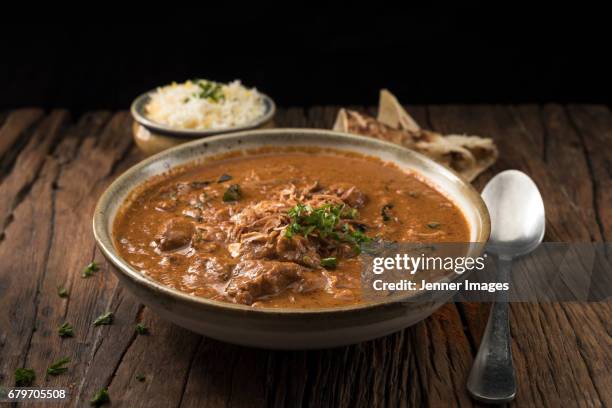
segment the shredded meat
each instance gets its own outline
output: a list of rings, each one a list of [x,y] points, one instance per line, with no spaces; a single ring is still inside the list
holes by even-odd
[[[318,268],[320,265],[320,257],[318,253],[315,244],[302,236],[294,236],[290,238],[279,236],[275,248],[278,258],[287,261],[293,262],[312,268]]]

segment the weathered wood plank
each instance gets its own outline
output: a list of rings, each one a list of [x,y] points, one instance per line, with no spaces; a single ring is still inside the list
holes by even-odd
[[[527,124],[526,129],[532,134],[542,131],[546,141],[543,159],[546,165],[560,185],[563,195],[569,198],[574,212],[581,213],[582,218],[587,224],[592,240],[601,240],[601,235],[596,222],[596,214],[593,207],[593,185],[595,181],[591,176],[589,169],[588,158],[585,154],[581,141],[581,137],[574,127],[563,106],[552,104],[544,105],[540,113],[543,129],[539,130]]]
[[[125,166],[126,155],[132,150],[131,119],[127,113],[122,112],[109,119],[107,115],[97,118],[99,135],[94,131],[86,134],[74,159],[64,167],[58,181],[58,212],[64,216],[62,236],[71,236],[78,241],[80,250],[74,252],[67,260],[62,254],[65,250],[66,240],[58,240],[56,263],[68,262],[70,269],[65,271],[65,282],[69,282],[71,294],[64,313],[64,319],[74,325],[77,336],[76,344],[85,343],[82,356],[75,364],[73,377],[77,380],[72,389],[75,400],[80,404],[89,399],[100,388],[108,386],[124,350],[134,338],[133,322],[139,310],[139,304],[118,285],[109,265],[97,251],[91,232],[91,219],[94,207],[100,194],[118,173],[118,164]],[[115,322],[112,326],[92,327],[94,318],[108,311],[115,313]],[[82,279],[80,275],[83,267],[93,260],[101,265],[100,271],[88,279]],[[68,219],[84,219],[70,230]],[[71,347],[70,340],[64,340],[65,347]],[[74,180],[88,180],[76,184]]]
[[[3,259],[0,269],[0,309],[4,311],[0,316],[0,380],[9,382],[15,369],[24,365],[26,355],[36,328],[36,318],[40,303],[39,291],[45,276],[49,249],[49,242],[53,234],[52,183],[57,176],[58,166],[54,163],[45,163],[45,157],[53,142],[58,136],[68,116],[65,112],[55,111],[44,120],[36,128],[28,144],[19,157],[12,172],[0,185],[0,220],[4,239],[0,241],[0,255]],[[12,219],[17,221],[11,224]]]
[[[93,242],[85,221],[92,217],[86,212],[90,210],[82,192],[90,187],[88,183],[74,182],[78,172],[67,178],[66,174],[70,175],[74,159],[83,140],[87,138],[96,138],[110,117],[109,113],[95,113],[85,115],[77,124],[68,128],[52,156],[47,156],[46,160],[58,169],[57,176],[48,183],[52,191],[50,205],[52,212],[50,218],[53,223],[53,235],[49,243],[50,247],[47,261],[45,278],[40,287],[40,305],[36,320],[39,328],[33,336],[30,348],[25,357],[27,365],[39,373],[44,373],[50,362],[66,356],[72,358],[71,372],[78,373],[79,368],[88,358],[87,335],[91,321],[82,320],[87,318],[87,304],[80,303],[83,299],[87,299],[86,294],[75,281],[81,279],[80,274],[84,266],[91,261],[93,250]],[[57,327],[67,321],[75,327],[75,337],[70,339],[62,339],[58,336]],[[51,386],[67,386],[64,376],[47,378],[45,383]],[[63,300],[56,294],[59,286],[65,287],[71,295]],[[70,307],[80,312],[79,319],[67,320]],[[32,194],[27,199],[38,200],[39,198]]]
[[[27,140],[27,134],[43,115],[43,110],[36,108],[25,108],[16,110],[0,115],[1,124],[0,131],[0,165],[3,172],[11,163],[18,152],[21,145],[24,145]]]
[[[604,238],[609,242],[612,238],[612,115],[609,108],[604,106],[581,106],[577,105],[568,107],[570,120],[580,134],[580,140],[585,151],[590,175],[593,180],[593,200],[591,204],[595,213],[595,217]]]
[[[0,277],[0,346],[0,382],[4,384],[11,383],[14,370],[25,365],[25,359],[37,327],[37,318],[39,302],[39,291],[45,277],[50,240],[53,233],[52,209],[50,203],[52,199],[51,183],[56,176],[59,168],[50,162],[45,168],[38,181],[33,183],[31,194],[37,198],[21,201],[14,210],[15,223],[10,224],[6,231],[6,239],[0,242],[0,255],[2,262]]]
[[[70,405],[82,407],[99,388],[109,387],[113,406],[315,406],[443,406],[474,406],[465,391],[465,380],[486,319],[487,305],[445,305],[432,317],[404,331],[374,341],[331,350],[289,352],[252,350],[207,339],[169,324],[143,307],[120,286],[94,245],[90,224],[93,207],[103,189],[122,171],[140,158],[131,143],[129,115],[99,112],[86,115],[66,130],[66,114],[54,113],[38,124],[0,189],[13,199],[13,204],[0,208],[5,220],[15,216],[15,222],[6,224],[6,239],[0,242],[0,259],[10,259],[11,269],[0,267],[0,296],[0,307],[10,313],[0,315],[0,384],[4,384],[18,365],[29,365],[42,374],[51,361],[67,355],[73,359],[68,373],[47,379],[41,374],[36,384],[69,387],[74,396]],[[488,107],[484,106],[410,107],[410,111],[421,125],[445,132],[465,132],[494,137],[501,148],[501,160],[475,182],[479,189],[496,172],[509,167],[522,168],[534,177],[546,195],[548,239],[577,240],[601,239],[608,232],[609,150],[607,143],[612,127],[608,112],[598,107],[571,107],[569,120],[561,107],[549,106]],[[559,405],[573,399],[590,406],[610,405],[610,305],[562,305],[513,305],[512,330],[520,387],[517,405]],[[311,109],[278,109],[277,126],[331,128],[337,107],[319,107]],[[92,328],[93,318],[108,310],[116,312],[114,325]],[[75,339],[60,339],[54,330],[65,320],[75,326]],[[80,278],[81,268],[95,258],[103,267],[90,279]],[[151,328],[151,335],[136,336],[133,325],[141,321]],[[71,291],[68,300],[57,297],[56,286],[62,284]],[[595,179],[593,184],[578,185],[583,177]],[[147,378],[142,383],[134,377],[141,372]],[[557,166],[571,167],[557,173]]]
[[[0,185],[0,197],[4,197],[0,202],[0,240],[3,235],[5,229],[7,225],[11,220],[11,214],[13,210],[27,193],[39,175],[44,163],[46,156],[52,147],[58,136],[62,127],[68,119],[68,114],[64,111],[54,111],[40,124],[19,156],[10,175],[5,178]]]

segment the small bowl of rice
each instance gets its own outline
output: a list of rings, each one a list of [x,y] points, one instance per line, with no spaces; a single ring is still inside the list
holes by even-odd
[[[135,121],[133,128],[135,142],[145,154],[150,155],[190,140],[218,134],[272,126],[272,120],[275,113],[275,105],[271,98],[253,88],[246,88],[238,79],[226,84],[204,79],[196,79],[180,83],[172,83],[141,95],[134,100],[131,107],[131,112]]]

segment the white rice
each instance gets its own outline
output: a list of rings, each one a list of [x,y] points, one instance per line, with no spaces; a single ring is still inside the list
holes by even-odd
[[[211,81],[199,80],[197,82],[187,81],[181,84],[174,83],[170,85],[158,88],[151,98],[146,107],[146,114],[153,121],[176,128],[187,129],[223,129],[243,125],[252,121],[263,115],[265,110],[265,105],[260,93],[254,88],[247,88],[241,85],[240,81],[236,80],[228,84],[218,84]],[[219,86],[221,98],[203,98],[199,96],[203,89],[198,85],[199,81]]]

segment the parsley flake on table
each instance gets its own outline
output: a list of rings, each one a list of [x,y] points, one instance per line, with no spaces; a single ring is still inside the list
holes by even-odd
[[[85,278],[92,276],[95,272],[99,270],[99,265],[94,261],[93,261],[87,265],[83,270],[82,273],[82,277]]]
[[[26,387],[31,386],[34,381],[36,377],[33,369],[23,368],[16,369],[14,374],[15,378],[15,386],[20,387]]]
[[[145,335],[149,333],[149,330],[144,324],[140,323],[135,326],[136,333],[140,335]]]
[[[106,403],[111,401],[110,400],[110,399],[107,388],[102,388],[104,389],[99,390],[92,398],[90,401],[90,405],[97,407],[101,406]]]
[[[108,325],[112,324],[113,320],[113,314],[112,312],[108,312],[98,317],[93,323],[94,326],[107,325]]]
[[[69,357],[65,357],[53,363],[47,370],[47,374],[55,376],[63,373],[67,371],[69,369],[65,366],[71,361]]]
[[[74,335],[73,327],[70,323],[66,322],[64,322],[60,327],[59,325],[58,332],[59,336],[64,338],[67,337],[73,337]]]
[[[69,296],[69,292],[68,291],[65,287],[61,286],[60,285],[57,289],[57,293],[60,298],[66,298]]]

